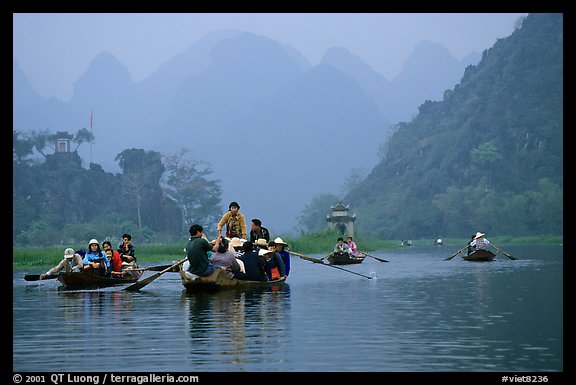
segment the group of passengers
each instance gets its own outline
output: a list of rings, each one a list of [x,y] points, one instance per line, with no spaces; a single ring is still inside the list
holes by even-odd
[[[285,249],[288,245],[279,237],[270,241],[270,234],[267,228],[263,227],[261,220],[256,218],[252,219],[250,233],[247,235],[247,228],[243,214],[239,211],[240,207],[236,201],[229,204],[229,211],[223,215],[217,226],[218,235],[215,240],[209,242],[201,225],[197,224],[192,225],[189,230],[190,238],[185,249],[188,259],[183,265],[183,274],[189,279],[197,277],[202,280],[214,280],[218,274],[225,274],[229,277],[242,280],[261,281],[277,280],[288,276],[290,269],[290,255]],[[221,234],[225,225],[226,227],[225,237]]]
[[[339,237],[335,246],[332,253],[343,255],[344,254],[348,254],[350,258],[358,259],[360,257],[359,254],[356,243],[354,241],[352,236],[348,236],[347,241],[344,241],[343,237]]]
[[[76,251],[71,248],[66,248],[64,254],[64,259],[56,266],[52,268],[45,273],[40,275],[40,279],[44,279],[48,276],[57,274],[63,270],[66,272],[77,272],[82,271],[95,273],[104,277],[124,277],[136,274],[137,263],[136,265],[135,247],[132,242],[132,238],[130,234],[126,233],[122,235],[122,241],[118,246],[116,250],[113,249],[110,241],[106,240],[101,244],[95,239],[91,239],[88,243],[88,250],[80,249]]]

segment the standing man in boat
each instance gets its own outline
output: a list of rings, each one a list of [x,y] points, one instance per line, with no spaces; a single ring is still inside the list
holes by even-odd
[[[255,218],[251,220],[250,242],[254,243],[259,239],[265,239],[267,242],[270,241],[270,237],[268,229],[264,227],[262,227],[262,223],[260,219]]]
[[[208,251],[217,252],[221,242],[222,236],[219,234],[215,241],[213,247],[205,238],[202,225],[195,224],[190,227],[189,232],[191,237],[186,246],[186,252],[188,260],[183,267],[189,272],[205,280],[211,280],[215,279],[220,269],[226,270],[225,268],[211,263],[209,258]]]
[[[75,253],[74,249],[70,248],[66,248],[64,254],[64,259],[56,266],[52,268],[45,273],[40,275],[40,281],[48,276],[56,274],[64,269],[67,272],[77,272],[83,269],[83,265],[82,258],[79,254]]]
[[[234,201],[229,204],[229,211],[223,215],[217,226],[218,235],[222,236],[222,229],[226,224],[226,237],[230,238],[237,237],[241,239],[246,239],[247,233],[246,221],[243,214],[239,211],[240,207],[237,202]]]
[[[470,241],[470,246],[474,247],[476,251],[477,250],[486,250],[490,243],[485,237],[485,233],[477,232],[475,236],[471,242]]]

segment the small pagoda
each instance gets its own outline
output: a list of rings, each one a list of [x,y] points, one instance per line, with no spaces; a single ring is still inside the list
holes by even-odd
[[[346,234],[350,236],[354,237],[354,222],[356,218],[355,214],[349,216],[349,206],[342,203],[343,202],[339,202],[336,205],[331,207],[331,214],[326,216],[326,220],[330,228],[337,228],[341,235]]]

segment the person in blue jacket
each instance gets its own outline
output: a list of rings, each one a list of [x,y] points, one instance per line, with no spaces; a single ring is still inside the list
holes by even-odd
[[[91,239],[88,244],[88,250],[84,256],[83,261],[84,266],[83,267],[83,271],[89,271],[91,270],[98,271],[101,276],[110,276],[110,262],[101,248],[99,242],[95,239]]]

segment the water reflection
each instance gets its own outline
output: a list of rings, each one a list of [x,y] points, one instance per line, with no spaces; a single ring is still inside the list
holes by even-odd
[[[209,363],[231,364],[240,371],[250,370],[252,364],[259,364],[260,369],[264,363],[279,359],[278,355],[290,332],[290,288],[287,283],[281,287],[254,289],[247,291],[228,290],[217,293],[206,293],[189,295],[184,290],[181,297],[181,304],[187,309],[188,321],[189,358],[192,365],[205,365]],[[269,370],[279,370],[277,365]]]

